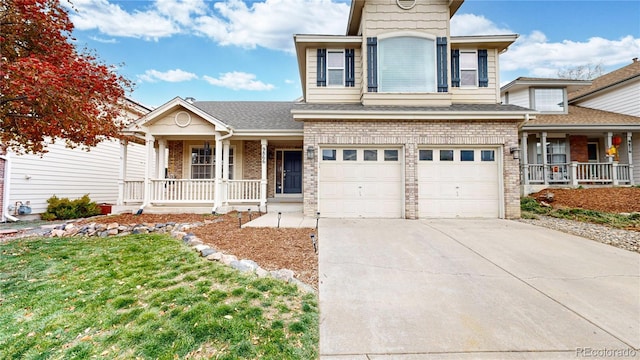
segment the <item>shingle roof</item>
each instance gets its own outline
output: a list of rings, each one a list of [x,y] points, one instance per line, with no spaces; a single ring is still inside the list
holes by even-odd
[[[303,123],[293,120],[291,113],[294,103],[290,102],[231,101],[199,101],[192,104],[226,124],[237,130],[294,130],[303,128]]]
[[[571,105],[568,106],[568,114],[538,114],[535,119],[530,120],[523,124],[522,128],[547,126],[581,126],[587,128],[590,126],[622,126],[631,125],[636,127],[640,126],[640,117],[621,114]]]
[[[293,107],[294,111],[298,110],[321,111],[351,111],[402,112],[412,112],[416,111],[425,112],[521,112],[525,111],[532,112],[536,111],[529,109],[514,105],[492,104],[453,104],[449,106],[402,106],[380,105],[363,105],[360,103],[340,103],[330,104],[308,103],[296,103]]]
[[[579,97],[596,92],[610,86],[632,78],[640,76],[640,61],[634,59],[632,63],[624,67],[601,76],[593,80],[591,85],[572,92],[568,94],[569,101],[573,100]]]

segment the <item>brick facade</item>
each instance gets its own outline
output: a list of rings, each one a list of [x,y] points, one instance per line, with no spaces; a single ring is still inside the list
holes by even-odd
[[[318,196],[318,163],[317,159],[319,146],[328,145],[362,145],[366,144],[403,146],[405,155],[404,163],[405,179],[405,219],[416,219],[418,215],[418,193],[417,162],[419,146],[458,145],[493,145],[502,147],[504,196],[504,209],[506,218],[519,218],[520,213],[519,166],[518,160],[514,160],[509,151],[510,147],[518,144],[518,134],[517,123],[513,121],[364,121],[306,121],[304,125],[304,146],[314,146],[317,153],[315,161],[304,158],[304,214],[311,217],[317,212]]]
[[[589,161],[588,150],[588,136],[582,136],[574,135],[569,137],[570,149],[570,161],[584,162],[585,163]]]
[[[261,140],[251,140],[249,141],[244,141],[244,157],[242,173],[243,179],[248,180],[260,180],[262,176],[261,153]]]
[[[184,141],[168,141],[167,146],[169,150],[167,167],[169,176],[174,178],[181,179],[183,178],[184,146]]]

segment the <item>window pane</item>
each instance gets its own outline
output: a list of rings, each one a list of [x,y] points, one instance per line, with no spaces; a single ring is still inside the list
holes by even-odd
[[[433,159],[433,150],[419,150],[419,160],[422,161],[432,161]]]
[[[482,150],[481,153],[481,161],[487,161],[491,162],[495,161],[495,151],[493,150]]]
[[[598,144],[596,143],[588,143],[587,150],[588,148],[588,160],[591,162],[597,162],[599,157],[598,156]]]
[[[534,89],[534,101],[536,110],[543,111],[549,111],[560,112],[564,111],[564,89]]]
[[[343,161],[357,161],[357,150],[343,150]]]
[[[460,52],[460,68],[465,69],[476,69],[477,67],[478,62],[477,57],[475,52]]]
[[[364,150],[364,160],[367,161],[377,161],[377,155],[378,151],[376,150]]]
[[[440,161],[453,161],[453,155],[454,151],[452,150],[440,150]]]
[[[398,161],[398,150],[384,150],[384,160],[387,161]]]
[[[474,161],[474,151],[472,150],[461,150],[460,153],[460,160],[463,161]]]
[[[336,150],[334,149],[324,149],[322,150],[323,160],[333,161],[336,160]]]
[[[336,52],[338,51],[330,51],[328,52],[328,56],[327,63],[328,67],[344,67],[344,59],[345,57],[342,51]]]
[[[396,37],[378,40],[378,82],[380,92],[436,92],[435,57],[435,44],[434,40],[423,38],[404,36],[406,37]]]
[[[342,74],[345,72],[341,69],[329,69],[328,72],[328,85],[344,85],[344,75]]]
[[[460,82],[461,86],[477,86],[477,74],[476,70],[461,70],[460,75]]]

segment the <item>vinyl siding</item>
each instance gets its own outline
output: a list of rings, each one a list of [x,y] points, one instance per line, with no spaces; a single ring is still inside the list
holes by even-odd
[[[499,87],[498,80],[498,57],[497,50],[493,49],[488,49],[488,74],[489,82],[488,87],[467,88],[463,87],[449,87],[449,90],[452,94],[452,103],[490,103],[494,104],[500,102],[499,95],[499,91],[495,91]],[[451,71],[449,62],[448,67],[449,83],[451,82],[450,78]]]
[[[578,102],[576,105],[596,109],[635,116],[640,116],[640,79],[623,87],[616,88],[606,92],[599,93],[597,97]]]
[[[190,112],[186,112],[191,116],[191,120],[188,126],[181,127],[176,125],[175,118],[178,113],[187,111],[179,110],[170,113],[166,116],[158,119],[148,126],[150,131],[154,136],[173,135],[203,135],[201,136],[209,135],[213,136],[215,131],[215,126],[206,120]]]
[[[355,49],[354,60],[355,86],[351,87],[341,86],[343,87],[333,86],[319,87],[316,85],[317,75],[317,49],[307,49],[306,57],[307,59],[307,102],[314,103],[355,103],[360,102],[360,98],[362,87],[362,53],[360,49]]]
[[[523,89],[521,90],[509,92],[509,100],[508,104],[511,104],[527,108],[530,108],[530,102],[529,89]]]
[[[365,2],[362,16],[363,32],[363,37],[370,37],[389,32],[402,31],[427,31],[435,36],[448,37],[449,33],[449,14],[448,1],[444,0],[435,1],[431,1],[427,4],[424,2],[419,2],[411,10],[404,10],[397,5],[396,0],[374,0]]]
[[[640,132],[632,133],[632,157],[634,168],[633,175],[634,173],[634,181],[636,185],[640,184]]]
[[[47,199],[54,195],[61,198],[66,197],[73,199],[89,194],[91,200],[100,203],[108,203],[115,204],[118,196],[118,182],[120,162],[120,146],[118,141],[113,140],[103,142],[88,152],[78,149],[68,149],[61,143],[49,145],[49,152],[41,158],[36,155],[13,155],[11,159],[11,181],[8,205],[20,201],[25,204],[29,200],[33,215],[46,211]],[[143,145],[129,143],[128,150],[128,164],[127,179],[144,179],[145,149]]]

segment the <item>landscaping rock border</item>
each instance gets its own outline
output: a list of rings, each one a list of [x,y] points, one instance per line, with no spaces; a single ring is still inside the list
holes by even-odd
[[[252,273],[260,278],[269,277],[293,284],[306,293],[315,293],[314,288],[302,282],[294,277],[294,271],[287,269],[268,271],[260,267],[255,261],[247,259],[239,259],[235,256],[221,252],[206,244],[189,230],[210,223],[215,223],[223,219],[218,219],[209,221],[193,223],[178,223],[172,222],[153,224],[149,223],[135,224],[120,224],[115,222],[107,224],[93,222],[81,225],[74,222],[69,222],[51,227],[42,227],[36,231],[31,231],[28,236],[59,237],[102,237],[124,236],[135,234],[147,234],[151,233],[168,234],[175,239],[180,240],[209,261],[216,261],[244,273]]]

